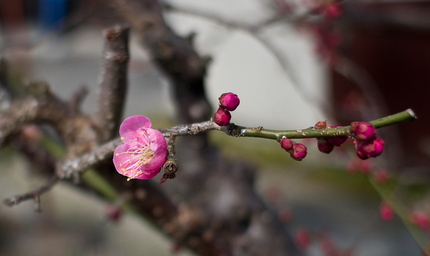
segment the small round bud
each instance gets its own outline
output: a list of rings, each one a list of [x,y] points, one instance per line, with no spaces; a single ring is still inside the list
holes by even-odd
[[[375,139],[376,135],[376,129],[371,123],[367,122],[352,122],[351,125],[351,131],[354,132],[356,138],[362,140],[370,140],[368,141]]]
[[[220,107],[216,112],[214,115],[213,120],[214,122],[220,126],[225,126],[229,124],[231,119],[231,115],[229,111]]]
[[[342,145],[348,138],[347,136],[340,136],[336,137],[328,137],[326,138],[328,142],[334,146],[337,146],[338,147]]]
[[[281,139],[280,143],[282,148],[285,150],[287,150],[287,151],[292,149],[293,147],[293,141],[291,141],[291,140],[287,138],[282,138],[284,139]]]
[[[369,155],[368,157],[367,155],[361,148],[357,148],[356,151],[357,156],[361,159],[364,160],[369,159]]]
[[[334,146],[338,146],[338,147],[342,145],[348,138],[347,136],[339,136],[335,137],[328,137],[326,138],[328,142]],[[342,126],[328,126],[328,128],[335,128],[340,127]]]
[[[325,121],[320,121],[316,123],[314,127],[316,128],[314,129],[323,129],[327,128],[327,122]]]
[[[240,103],[240,100],[236,94],[229,92],[230,93],[225,93],[220,96],[219,99],[219,103],[221,108],[231,111],[233,111],[237,108]]]
[[[295,160],[300,161],[305,158],[307,154],[307,150],[306,146],[300,143],[295,143],[293,146],[293,148],[290,153],[290,156]]]
[[[388,203],[384,202],[380,205],[380,216],[382,220],[387,222],[391,221],[394,217],[395,214],[394,211]]]
[[[429,216],[426,212],[422,211],[417,211],[410,214],[409,218],[411,222],[420,228],[424,230],[430,230],[430,220]]]
[[[317,138],[317,146],[319,151],[323,153],[328,154],[334,149],[334,145],[329,142],[326,138]]]
[[[362,141],[358,142],[356,148],[357,148],[357,152],[360,151],[364,154],[369,158],[372,157],[376,157],[380,155],[383,151],[385,142],[384,141],[382,138],[377,137],[377,138],[371,141]]]

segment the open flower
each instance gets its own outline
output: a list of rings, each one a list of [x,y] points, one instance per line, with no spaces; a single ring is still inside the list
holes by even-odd
[[[113,158],[113,162],[117,171],[119,173],[132,179],[150,179],[157,175],[165,162],[168,153],[166,140],[160,131],[150,128],[152,124],[150,120],[144,116],[132,116],[125,119],[121,125],[119,131],[119,133],[124,144],[118,146],[114,151]]]

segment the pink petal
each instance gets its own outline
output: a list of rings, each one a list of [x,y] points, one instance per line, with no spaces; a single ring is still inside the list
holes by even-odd
[[[138,116],[132,116],[125,119],[120,126],[119,131],[120,136],[126,138],[135,137],[135,132],[140,130],[141,129],[151,128],[152,123],[148,117],[142,116],[136,115]]]
[[[120,145],[114,150],[113,155],[113,162],[116,169],[119,173],[124,175],[124,173],[121,169],[125,167],[120,164],[125,162],[129,159],[129,155],[125,153],[128,150],[129,146],[128,144],[123,144],[121,145]]]
[[[146,170],[150,172],[156,172],[154,176],[158,173],[165,162],[168,153],[167,148],[167,144],[165,139],[162,133],[157,130],[153,129],[148,129],[147,131],[150,142],[150,146],[154,153],[154,155],[148,164],[147,164],[143,166],[144,170]]]

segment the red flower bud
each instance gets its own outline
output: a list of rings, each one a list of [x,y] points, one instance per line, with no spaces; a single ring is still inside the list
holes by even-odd
[[[220,107],[216,112],[214,115],[213,120],[214,122],[220,126],[225,126],[229,124],[231,119],[231,115],[229,111]]]
[[[361,159],[364,160],[369,159],[369,155],[368,157],[367,155],[361,148],[357,148],[356,151],[357,156]]]
[[[236,94],[229,92],[230,93],[225,93],[220,96],[219,99],[219,103],[222,109],[223,108],[227,110],[232,111],[233,111],[237,108],[240,103],[240,100]]]
[[[430,230],[430,220],[429,216],[426,212],[422,211],[417,211],[410,214],[409,218],[411,222],[419,227],[424,230]]]
[[[285,150],[287,150],[287,151],[292,149],[293,147],[293,141],[291,141],[291,140],[287,138],[282,138],[284,139],[281,139],[280,143],[282,148]]]
[[[329,143],[335,146],[339,146],[338,147],[342,145],[348,138],[347,136],[339,136],[335,137],[328,137],[326,138]],[[328,126],[328,128],[333,128],[340,127],[342,126]]]
[[[290,153],[290,156],[295,160],[300,161],[304,158],[305,158],[307,154],[307,150],[306,146],[300,143],[295,143],[293,146],[293,148]]]
[[[356,146],[357,151],[357,155],[359,154],[358,151],[365,155],[369,158],[372,157],[376,157],[380,155],[383,151],[385,142],[382,138],[377,137],[377,138],[371,141],[359,141]]]
[[[329,154],[334,148],[333,144],[330,143],[327,139],[328,138],[317,138],[317,146],[319,151],[326,154]]]
[[[387,222],[391,221],[394,217],[394,212],[390,205],[389,205],[385,202],[383,202],[380,207],[380,216],[382,220]]]
[[[376,138],[376,129],[371,123],[367,122],[352,122],[351,125],[351,131],[354,132],[356,138],[362,140],[372,140]]]

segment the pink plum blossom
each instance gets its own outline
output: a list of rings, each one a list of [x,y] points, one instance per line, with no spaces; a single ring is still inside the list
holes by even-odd
[[[150,128],[152,124],[150,120],[144,116],[132,116],[127,118],[126,118],[120,126],[119,133],[124,144],[118,146],[114,151],[113,158],[113,162],[117,171],[130,179],[150,179],[157,175],[165,162],[168,153],[166,140],[160,131]]]

